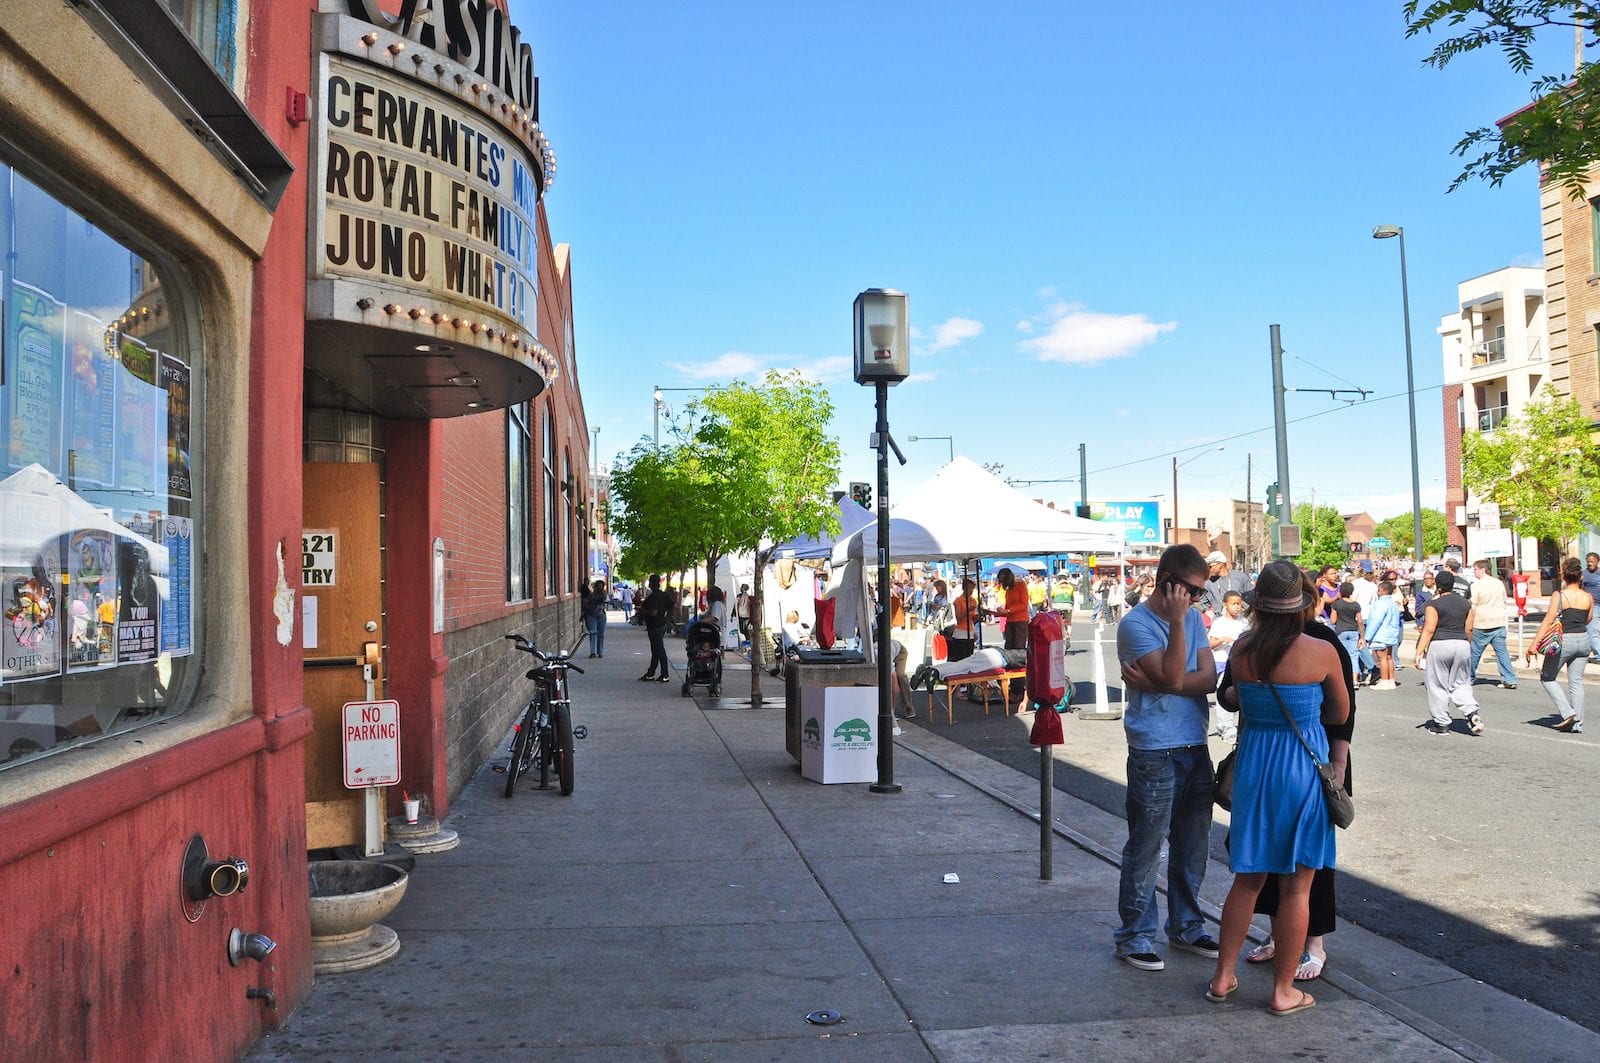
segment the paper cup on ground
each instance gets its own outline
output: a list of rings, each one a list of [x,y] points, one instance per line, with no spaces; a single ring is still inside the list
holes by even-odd
[[[407,824],[416,824],[418,821],[420,806],[420,799],[408,799],[403,801],[404,811]]]

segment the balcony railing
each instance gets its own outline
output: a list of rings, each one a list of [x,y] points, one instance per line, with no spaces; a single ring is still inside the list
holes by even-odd
[[[1484,434],[1498,429],[1508,417],[1508,406],[1502,405],[1481,410],[1478,414],[1478,430]]]
[[[1479,342],[1471,346],[1471,366],[1477,367],[1506,361],[1504,336],[1493,339]]]

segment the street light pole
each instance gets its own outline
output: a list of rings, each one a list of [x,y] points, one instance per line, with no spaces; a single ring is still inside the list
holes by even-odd
[[[1409,315],[1408,280],[1403,226],[1381,225],[1373,229],[1372,236],[1376,239],[1399,238],[1403,315],[1405,342],[1411,469],[1414,527],[1413,556],[1419,562],[1424,556],[1424,547],[1420,487],[1411,329]]]
[[[927,436],[909,435],[906,439],[910,442],[941,440],[946,441],[949,449],[949,461],[953,461],[954,453],[953,442],[953,438],[947,435],[935,436]]]

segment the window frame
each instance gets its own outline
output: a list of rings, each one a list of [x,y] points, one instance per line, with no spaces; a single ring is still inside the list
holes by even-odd
[[[531,415],[530,402],[524,401],[508,408],[506,412],[507,469],[506,480],[506,561],[507,567],[506,600],[513,603],[529,601],[534,597],[532,532],[533,507]]]
[[[544,407],[543,458],[543,497],[544,589],[544,597],[549,599],[557,597],[560,567],[559,562],[557,521],[559,516],[558,487],[556,480],[555,455],[555,411],[553,397]]]

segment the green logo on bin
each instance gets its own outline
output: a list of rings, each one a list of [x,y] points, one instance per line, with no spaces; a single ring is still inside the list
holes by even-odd
[[[813,743],[820,743],[820,727],[816,718],[813,717],[806,720],[803,729],[803,737],[805,741]]]
[[[842,740],[846,745],[858,742],[869,743],[872,739],[872,731],[866,720],[859,718],[855,718],[842,723],[833,733],[833,738]]]

